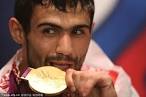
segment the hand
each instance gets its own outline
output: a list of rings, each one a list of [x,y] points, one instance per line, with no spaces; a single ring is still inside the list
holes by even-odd
[[[69,89],[73,92],[78,92],[78,94],[82,97],[117,97],[116,91],[115,91],[113,83],[111,78],[108,74],[107,72],[103,71],[97,71],[93,69],[91,69],[83,71],[77,71],[73,69],[68,69],[66,72],[66,82]]]

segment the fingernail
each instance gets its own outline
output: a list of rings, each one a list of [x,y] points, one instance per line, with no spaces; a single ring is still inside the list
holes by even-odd
[[[73,86],[71,89],[72,92],[75,92],[76,90],[75,86],[74,88]]]
[[[84,93],[83,92],[82,97],[87,97],[87,95],[88,94]]]

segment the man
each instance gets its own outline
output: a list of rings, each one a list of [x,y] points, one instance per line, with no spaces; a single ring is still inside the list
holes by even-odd
[[[27,94],[34,93],[29,86],[27,82],[20,78],[24,72],[27,67],[36,68],[49,65],[54,66],[63,70],[66,72],[66,79],[67,89],[62,93],[56,96],[59,97],[117,97],[117,93],[114,86],[114,78],[117,79],[117,73],[113,71],[107,71],[100,68],[94,68],[87,65],[82,65],[84,61],[89,45],[92,35],[91,28],[92,30],[92,24],[94,12],[94,4],[93,0],[15,0],[15,16],[9,20],[9,26],[11,35],[15,42],[19,44],[21,48],[16,54],[0,72],[0,92],[3,93],[15,94],[20,93]],[[129,97],[135,97],[133,96],[126,96]]]

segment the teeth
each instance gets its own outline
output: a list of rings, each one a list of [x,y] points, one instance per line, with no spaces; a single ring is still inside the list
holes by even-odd
[[[57,64],[53,62],[50,62],[50,65],[58,68],[65,71],[65,70],[69,68],[69,63],[68,65],[66,64]]]

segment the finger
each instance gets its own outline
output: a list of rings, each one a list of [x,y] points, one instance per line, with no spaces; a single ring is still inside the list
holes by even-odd
[[[76,71],[72,69],[68,69],[66,72],[66,78],[65,76],[66,83],[68,87],[72,92],[76,91],[76,90],[72,76],[74,71]]]
[[[82,97],[86,97],[91,91],[91,90],[93,87],[94,81],[90,79],[92,79],[90,76],[89,71],[77,71],[75,72],[74,72],[72,76],[73,76],[74,84],[76,88],[76,89]]]
[[[84,97],[82,96],[83,92],[83,88],[82,90],[83,83],[83,79],[80,78],[81,76],[79,71],[74,71],[76,72],[73,72],[72,76],[74,83],[75,89],[76,87],[76,92],[75,92],[77,96],[77,93],[79,97]]]
[[[109,97],[110,94],[110,97],[117,97],[116,91],[115,90],[114,85],[111,78],[109,77],[111,76],[105,75],[103,77],[102,75],[99,79],[98,77],[97,85],[101,93],[99,94],[103,96],[101,97]]]
[[[102,88],[113,84],[112,79],[107,72],[103,71],[100,71],[95,73],[97,74],[95,75],[99,75],[96,77],[97,83],[96,84],[100,87]]]
[[[72,77],[74,82],[74,87],[75,85],[76,89],[80,89],[81,83],[82,85],[82,80],[80,79],[80,75],[79,71],[74,72],[72,73]]]

